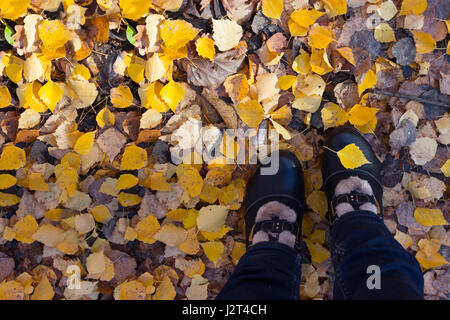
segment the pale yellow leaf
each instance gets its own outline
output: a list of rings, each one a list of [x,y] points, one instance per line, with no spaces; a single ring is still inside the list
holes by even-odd
[[[186,240],[187,236],[187,231],[183,228],[173,225],[175,224],[168,223],[161,226],[161,227],[153,236],[154,239],[164,243],[165,244],[172,247],[176,247],[177,246]]]
[[[217,263],[222,256],[223,253],[225,248],[222,242],[218,241],[211,241],[202,243],[201,244],[205,254],[208,258],[210,260],[217,266]]]
[[[78,138],[74,146],[74,151],[81,155],[86,155],[90,153],[93,147],[95,141],[95,137],[96,131],[91,132],[85,133]]]
[[[133,96],[129,87],[125,85],[120,85],[119,87],[113,88],[110,91],[111,102],[115,108],[126,108],[132,105],[133,101]]]
[[[238,45],[239,42],[243,35],[243,30],[241,26],[234,21],[226,19],[222,20],[217,20],[213,19],[213,38],[217,47],[221,51],[225,51],[229,50]]]
[[[244,123],[251,127],[258,127],[261,121],[265,118],[263,109],[261,105],[258,101],[254,100],[248,100],[240,103],[235,107],[238,114]]]
[[[215,205],[210,205],[200,209],[199,214],[197,218],[197,226],[200,231],[215,232],[219,231],[225,222],[226,218],[228,214],[228,207],[221,206]]]

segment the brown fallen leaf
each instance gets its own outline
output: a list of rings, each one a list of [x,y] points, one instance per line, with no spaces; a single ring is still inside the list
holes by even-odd
[[[238,128],[238,118],[234,108],[228,105],[223,101],[221,99],[214,96],[210,94],[206,91],[204,91],[202,95],[202,97],[206,99],[209,104],[214,108],[221,117],[227,126],[227,127],[231,129],[235,129]]]
[[[97,142],[101,150],[106,153],[111,162],[112,162],[119,153],[126,142],[126,138],[116,128],[110,128],[98,136]]]
[[[215,89],[220,86],[227,77],[237,72],[243,63],[245,56],[242,54],[236,57],[236,51],[234,50],[217,54],[212,62],[207,59],[192,59],[192,62],[189,62],[187,66],[187,77],[188,81],[191,85],[204,87],[212,89]]]

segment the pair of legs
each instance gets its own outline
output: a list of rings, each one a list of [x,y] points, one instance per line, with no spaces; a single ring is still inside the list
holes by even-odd
[[[419,265],[415,258],[402,247],[393,237],[382,221],[382,187],[380,181],[380,165],[368,142],[354,128],[342,127],[334,130],[328,139],[322,161],[322,171],[324,182],[324,190],[328,197],[330,228],[330,251],[335,273],[333,299],[423,299],[423,276]],[[304,186],[301,166],[294,154],[284,151],[278,152],[279,169],[275,175],[263,175],[260,167],[250,182],[245,202],[246,211],[245,216],[247,251],[240,260],[229,280],[216,299],[274,299],[279,300],[298,299],[301,275],[301,258],[297,248],[300,237],[301,224],[304,210]],[[352,170],[343,167],[335,152],[352,143],[358,146],[370,163]]]

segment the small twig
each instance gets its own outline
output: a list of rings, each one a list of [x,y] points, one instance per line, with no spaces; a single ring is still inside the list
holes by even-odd
[[[429,104],[443,107],[449,109],[450,109],[450,105],[443,102],[435,101],[423,98],[413,96],[385,91],[384,90],[374,89],[374,93],[377,94],[395,97],[405,99],[412,100],[426,104]]]
[[[188,60],[189,64],[190,63],[197,69],[199,69],[199,67],[188,57],[185,58]]]
[[[90,50],[93,52],[97,54],[102,55],[108,57],[109,55],[110,54],[106,54],[95,50]]]
[[[328,147],[324,145],[322,147],[332,152],[337,154],[337,151],[335,151]]]
[[[66,58],[68,57],[62,57],[66,60],[67,60],[68,63],[73,67],[74,67],[73,63],[68,59]]]

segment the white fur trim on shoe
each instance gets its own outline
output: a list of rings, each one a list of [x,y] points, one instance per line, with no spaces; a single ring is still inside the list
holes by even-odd
[[[340,181],[336,186],[335,191],[335,195],[337,196],[350,193],[354,191],[372,196],[373,196],[373,191],[368,181],[358,178],[360,177],[352,176],[348,178]],[[335,207],[337,217],[341,217],[344,214],[350,212],[355,211],[352,206],[348,203],[341,203]],[[378,211],[376,206],[373,204],[368,202],[361,205],[360,208],[362,210],[366,210],[377,214]]]
[[[294,210],[280,202],[276,201],[270,201],[259,208],[255,218],[255,222],[265,221],[277,217],[281,219],[286,220],[290,222],[295,222],[297,215]],[[288,231],[282,231],[279,235],[278,241],[287,245],[291,247],[295,246],[296,239],[295,235]],[[260,230],[254,234],[252,240],[252,244],[269,241],[269,233]],[[276,235],[271,233],[272,237]]]
[[[345,194],[349,193],[353,191],[357,191],[364,194],[373,195],[373,191],[368,181],[360,179],[361,178],[354,176],[352,176],[348,178],[340,181],[337,185],[335,189],[335,194],[338,195]]]
[[[377,208],[374,204],[370,203],[364,203],[364,204],[360,206],[361,211],[362,210],[365,210],[370,211],[376,214],[377,214]]]
[[[261,222],[259,221],[269,220],[275,217],[286,220],[290,222],[296,222],[296,215],[295,211],[282,203],[275,201],[270,201],[259,208],[254,222]]]
[[[259,242],[264,242],[269,241],[269,238],[268,233],[267,233],[263,231],[258,231],[253,235],[252,244],[255,244]]]
[[[283,243],[291,247],[293,247],[295,246],[296,238],[291,232],[287,231],[283,231],[282,233],[281,231],[279,238],[279,242]]]
[[[348,203],[339,203],[335,208],[337,216],[340,217],[344,214],[353,211],[355,211],[352,206]]]

